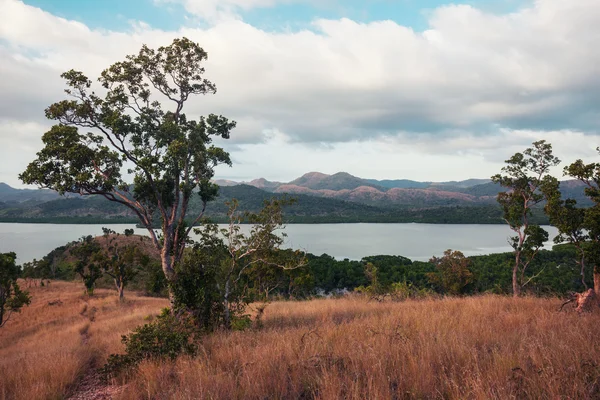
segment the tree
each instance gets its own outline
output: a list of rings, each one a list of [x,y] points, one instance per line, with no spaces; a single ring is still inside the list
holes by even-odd
[[[127,56],[125,60],[114,64],[102,72],[99,81],[104,89],[102,94],[91,91],[92,81],[81,72],[73,70],[61,74],[68,86],[66,93],[72,98],[51,105],[46,110],[46,117],[59,122],[42,136],[44,146],[35,159],[19,177],[25,183],[55,190],[62,194],[69,192],[84,196],[97,195],[122,205],[132,211],[148,231],[155,246],[160,252],[163,272],[170,283],[175,280],[175,266],[182,258],[186,240],[194,224],[202,218],[207,203],[217,195],[218,187],[211,183],[215,167],[220,164],[232,165],[228,153],[212,144],[213,137],[228,138],[236,123],[224,117],[212,114],[195,120],[189,119],[182,110],[191,96],[216,93],[216,85],[201,76],[206,72],[202,66],[208,54],[197,44],[187,39],[176,39],[168,46],[151,49],[144,45],[137,55]],[[198,197],[202,205],[200,212],[189,215],[192,196]],[[162,230],[162,240],[158,237],[153,228],[156,217]],[[157,98],[171,105],[167,111]],[[126,180],[128,175],[133,177],[133,187]],[[87,129],[87,133],[80,133],[78,128]]]
[[[544,200],[544,196],[541,192],[541,187],[551,178],[548,174],[550,168],[559,164],[560,160],[552,154],[552,145],[542,140],[533,143],[532,147],[527,149],[522,153],[516,153],[509,159],[505,161],[507,165],[502,168],[502,174],[493,175],[491,180],[509,190],[498,193],[497,200],[503,210],[503,218],[516,235],[510,238],[509,243],[514,250],[515,258],[512,273],[512,280],[513,296],[518,297],[522,288],[536,276],[526,277],[527,268],[545,242],[548,238],[547,232],[537,225],[530,223],[529,219],[533,208]]]
[[[454,251],[447,249],[442,258],[433,257],[428,261],[436,267],[436,272],[426,274],[431,283],[437,286],[446,292],[452,295],[458,295],[462,294],[465,287],[473,281],[473,276],[470,270],[471,260],[465,257],[463,253],[459,251]]]
[[[586,291],[588,288],[585,277],[586,241],[590,238],[584,227],[586,211],[586,209],[577,207],[577,201],[573,199],[562,199],[559,183],[557,179],[551,178],[543,185],[542,190],[547,200],[544,209],[549,218],[551,224],[557,228],[560,233],[553,239],[556,244],[567,242],[571,244],[576,248],[577,252],[576,263],[580,266],[581,283]]]
[[[582,160],[578,160],[565,168],[565,174],[582,182],[585,186],[584,192],[593,202],[592,206],[581,211],[576,222],[580,224],[580,228],[584,234],[581,239],[586,241],[585,245],[581,248],[581,257],[591,262],[593,266],[593,273],[594,291],[597,299],[600,299],[600,163],[593,163],[585,164]],[[600,153],[600,147],[596,150]]]
[[[19,267],[15,263],[17,255],[13,252],[7,253],[0,253],[0,327],[4,326],[11,316],[13,312],[19,312],[22,307],[30,304],[31,298],[28,292],[21,290],[17,282],[20,271]]]
[[[212,329],[216,325],[221,324],[228,329],[233,327],[234,322],[239,321],[248,303],[257,299],[256,293],[264,293],[263,300],[273,290],[279,287],[283,281],[280,273],[297,269],[305,264],[305,257],[303,252],[287,252],[280,249],[285,237],[283,220],[283,206],[291,203],[286,199],[274,199],[265,202],[263,209],[259,213],[239,212],[236,199],[230,203],[228,227],[221,229],[217,225],[206,222],[202,227],[196,230],[200,237],[184,260],[178,272],[178,279],[174,287],[175,307],[194,313],[196,318],[206,329]],[[243,233],[240,225],[245,222],[252,224],[248,233]]]
[[[84,236],[75,244],[71,250],[71,255],[76,258],[73,269],[81,278],[86,290],[86,295],[93,296],[96,281],[103,276],[101,267],[102,261],[100,256],[101,252],[101,248],[91,235],[87,236]]]
[[[139,268],[147,266],[150,262],[150,257],[144,253],[138,246],[131,244],[123,246],[119,245],[119,235],[109,229],[103,228],[103,239],[106,246],[96,257],[100,265],[102,271],[113,279],[116,288],[119,296],[119,300],[123,302],[124,296],[124,288],[138,273]]]

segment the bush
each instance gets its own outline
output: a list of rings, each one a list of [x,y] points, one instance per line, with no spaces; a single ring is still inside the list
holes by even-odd
[[[208,251],[195,247],[188,252],[177,269],[177,279],[170,287],[175,300],[174,305],[176,311],[186,312],[192,315],[197,326],[207,332],[213,331],[223,323],[225,308],[217,279],[219,271],[218,265],[220,261],[218,251]]]
[[[175,316],[170,309],[165,308],[162,312],[154,321],[136,328],[131,334],[122,336],[122,342],[125,346],[125,354],[114,354],[110,355],[106,364],[101,370],[106,377],[114,376],[136,367],[141,361],[149,359],[164,359],[173,360],[182,355],[195,355],[197,350],[196,341],[198,337],[197,331],[190,317],[185,315]]]

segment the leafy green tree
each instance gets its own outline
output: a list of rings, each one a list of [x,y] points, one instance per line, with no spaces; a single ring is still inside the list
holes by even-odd
[[[364,266],[364,273],[370,284],[367,286],[360,286],[354,290],[358,291],[357,292],[366,294],[372,299],[376,299],[380,301],[390,292],[390,284],[386,285],[381,282],[378,269],[375,265],[368,261]]]
[[[96,257],[102,271],[113,279],[120,301],[124,301],[124,292],[125,286],[133,280],[141,269],[147,267],[150,262],[150,257],[141,250],[136,244],[120,245],[119,236],[112,231],[103,229],[104,233],[103,238],[105,248],[100,251]]]
[[[573,245],[577,251],[576,263],[579,265],[582,285],[587,290],[585,261],[586,257],[585,245],[589,237],[588,233],[584,228],[586,209],[577,206],[577,201],[573,199],[562,199],[562,195],[559,186],[559,181],[555,178],[549,178],[542,188],[547,200],[544,210],[549,217],[550,223],[558,229],[559,233],[554,239],[556,244],[567,242]]]
[[[513,296],[519,296],[522,288],[536,276],[526,277],[526,270],[533,259],[548,238],[547,232],[537,225],[531,223],[530,219],[532,208],[544,201],[544,196],[541,191],[541,187],[551,178],[548,174],[550,168],[559,164],[560,160],[552,154],[552,145],[542,140],[533,143],[532,147],[527,149],[522,153],[516,153],[509,159],[505,161],[507,165],[502,168],[502,174],[492,175],[492,181],[499,184],[508,190],[498,193],[497,200],[503,210],[503,218],[516,235],[510,238],[509,242],[514,251],[515,259],[512,270],[512,282]]]
[[[17,282],[20,272],[19,268],[15,263],[17,255],[13,252],[7,253],[0,253],[0,327],[4,326],[9,319],[13,312],[19,312],[22,307],[30,304],[31,298],[28,292],[21,290]]]
[[[202,66],[208,54],[197,44],[183,37],[155,50],[143,46],[137,55],[127,56],[125,60],[114,64],[102,72],[99,81],[103,88],[101,94],[91,91],[92,81],[81,72],[72,70],[62,74],[68,85],[66,92],[71,98],[51,105],[46,110],[46,117],[59,122],[42,136],[44,146],[20,177],[23,182],[55,190],[61,193],[77,193],[84,196],[95,195],[120,204],[132,211],[148,231],[161,256],[162,269],[168,281],[175,281],[175,265],[182,258],[187,237],[195,223],[201,219],[207,203],[217,195],[218,187],[210,182],[217,164],[231,164],[228,152],[211,144],[214,137],[228,138],[236,123],[214,114],[194,120],[188,118],[183,111],[186,103],[192,96],[216,93],[216,85],[201,76],[206,72]],[[203,206],[196,215],[188,215],[191,196],[198,196]],[[153,228],[156,215],[162,231],[161,241]],[[126,180],[133,175],[133,186]],[[86,129],[86,133],[79,132],[78,128]],[[187,217],[193,222],[186,225]]]
[[[73,268],[74,272],[78,274],[82,280],[86,289],[86,295],[93,296],[96,281],[102,277],[103,273],[102,269],[101,248],[91,235],[87,236],[83,236],[78,242],[74,244],[71,250],[71,255],[76,258]]]
[[[449,249],[444,252],[443,257],[433,257],[428,261],[436,267],[436,272],[428,273],[427,275],[430,282],[443,290],[443,291],[452,295],[459,295],[464,293],[465,287],[473,281],[473,275],[470,270],[471,260],[465,257],[463,253],[459,251],[453,251]]]
[[[585,234],[582,239],[587,241],[581,250],[582,261],[585,253],[585,259],[592,263],[593,267],[593,272],[594,290],[598,299],[600,299],[600,163],[593,163],[585,164],[582,160],[578,160],[565,168],[565,174],[578,180],[585,184],[585,194],[592,201],[593,205],[581,212],[583,215],[583,220],[580,226]],[[578,214],[577,224],[581,222]],[[596,149],[600,152],[600,148]]]
[[[283,206],[289,204],[289,200],[274,199],[265,202],[264,208],[258,213],[238,212],[238,202],[233,200],[230,205],[229,215],[230,221],[226,228],[220,229],[216,224],[206,223],[195,231],[201,236],[184,260],[173,288],[176,308],[195,313],[200,322],[210,329],[216,325],[222,325],[228,329],[244,319],[243,313],[249,301],[257,299],[256,293],[264,294],[263,300],[273,290],[286,281],[284,272],[296,269],[304,265],[304,254],[300,252],[286,252],[279,250],[284,241]],[[242,232],[241,224],[245,222],[251,223],[251,227],[248,233]]]

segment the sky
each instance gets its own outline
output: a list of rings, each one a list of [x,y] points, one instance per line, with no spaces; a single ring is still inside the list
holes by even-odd
[[[261,177],[276,181],[289,181],[311,170],[330,174],[343,171],[365,178],[440,181],[485,178],[499,172],[505,160],[540,139],[549,141],[564,165],[580,158],[587,162],[599,161],[596,147],[600,146],[600,52],[596,51],[600,38],[600,0],[591,0],[249,0],[0,0],[0,182],[23,188],[18,176],[42,147],[41,137],[53,123],[44,118],[44,108],[65,98],[60,73],[70,69],[80,70],[95,81],[103,69],[137,51],[144,44],[153,47],[169,44],[176,37],[186,37],[200,44],[208,54],[205,77],[217,84],[218,94],[191,99],[184,112],[193,119],[210,113],[221,114],[239,123],[229,139],[215,142],[231,153],[234,166],[217,168],[217,179],[248,180]],[[561,176],[560,167],[553,174]]]

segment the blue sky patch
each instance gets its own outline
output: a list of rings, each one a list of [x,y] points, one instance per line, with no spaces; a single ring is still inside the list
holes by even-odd
[[[269,31],[294,31],[307,28],[313,20],[319,18],[332,19],[347,18],[361,22],[369,22],[383,20],[391,20],[418,31],[426,30],[428,15],[434,8],[454,3],[446,0],[339,0],[321,3],[297,1],[264,8],[256,8],[244,11],[238,10],[242,18],[251,25]],[[60,17],[79,21],[94,29],[104,29],[122,31],[130,29],[131,21],[142,21],[155,28],[166,30],[174,30],[182,26],[196,23],[197,19],[189,19],[182,5],[177,3],[156,3],[152,0],[25,0],[25,3],[42,9]],[[468,4],[484,10],[496,13],[506,13],[515,11],[531,2],[531,0],[463,0],[454,2],[456,4]]]

